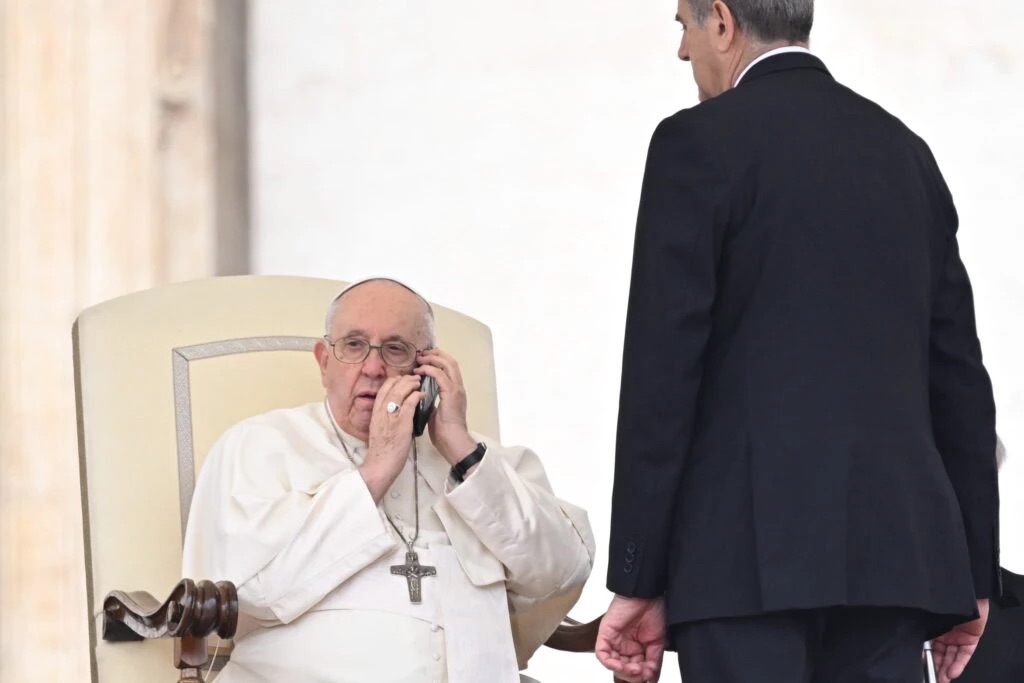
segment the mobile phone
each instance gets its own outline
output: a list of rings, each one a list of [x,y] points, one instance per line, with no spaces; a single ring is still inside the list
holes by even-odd
[[[435,407],[439,391],[435,378],[425,374],[421,382],[420,391],[424,392],[425,396],[418,402],[414,412],[413,421],[413,434],[415,438],[421,436],[426,428]]]

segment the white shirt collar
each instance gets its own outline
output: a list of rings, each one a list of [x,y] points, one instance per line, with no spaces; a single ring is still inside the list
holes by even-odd
[[[807,54],[811,54],[809,50],[801,46],[790,45],[774,49],[760,55],[753,60],[741,73],[735,82],[734,87],[739,84],[752,67],[769,57],[780,54],[794,52],[802,52]]]

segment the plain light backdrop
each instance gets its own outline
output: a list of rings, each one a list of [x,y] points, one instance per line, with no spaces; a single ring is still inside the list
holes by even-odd
[[[252,86],[254,271],[354,279],[369,274],[389,274],[407,281],[431,299],[489,323],[494,332],[503,441],[531,446],[541,455],[558,494],[588,509],[599,547],[593,577],[573,615],[588,620],[601,614],[610,599],[604,585],[619,370],[635,216],[647,144],[658,120],[697,102],[690,68],[675,57],[680,35],[672,0],[563,0],[391,2],[255,0],[250,49]],[[974,281],[980,334],[996,392],[1000,430],[1010,454],[1002,475],[1004,565],[1024,571],[1020,492],[1024,479],[1024,279],[1017,267],[1024,245],[1019,199],[1024,182],[1024,49],[1018,39],[1024,24],[1024,5],[1008,0],[969,5],[951,0],[840,0],[819,4],[811,46],[839,80],[883,105],[926,139],[935,152],[959,207],[962,254]],[[527,672],[547,683],[612,680],[591,656],[541,651]],[[679,681],[674,658],[668,661],[663,681]]]

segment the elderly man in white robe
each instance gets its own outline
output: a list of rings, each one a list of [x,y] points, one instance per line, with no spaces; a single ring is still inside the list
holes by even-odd
[[[372,279],[348,287],[329,305],[326,336],[314,348],[326,396],[321,402],[252,417],[231,428],[215,444],[197,482],[184,547],[184,576],[233,581],[238,587],[241,616],[231,660],[217,679],[222,683],[292,682],[355,683],[511,683],[576,601],[593,565],[594,543],[586,512],[555,497],[538,457],[525,447],[506,447],[466,429],[467,398],[457,360],[434,345],[433,313],[425,300],[403,284],[387,279]],[[413,438],[413,416],[424,375],[435,379],[440,397],[426,434]]]

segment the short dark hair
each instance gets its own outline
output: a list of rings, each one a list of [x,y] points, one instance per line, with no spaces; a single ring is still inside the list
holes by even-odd
[[[740,29],[749,36],[763,42],[785,41],[791,43],[808,42],[813,23],[813,0],[723,0],[732,12]],[[709,16],[714,0],[687,0],[694,18],[698,25],[703,26]]]

